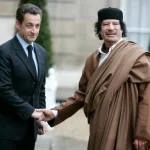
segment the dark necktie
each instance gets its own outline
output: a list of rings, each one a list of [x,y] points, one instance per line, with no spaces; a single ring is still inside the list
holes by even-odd
[[[28,48],[28,60],[33,70],[35,77],[37,77],[35,64],[32,56],[32,52],[33,48],[32,45],[28,45],[27,50]]]

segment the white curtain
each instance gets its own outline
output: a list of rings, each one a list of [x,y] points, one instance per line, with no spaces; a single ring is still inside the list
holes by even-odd
[[[148,46],[150,41],[150,0],[123,0],[122,5],[121,7],[124,13],[126,25],[127,25],[128,32],[128,36],[127,39],[130,40],[131,40],[139,44],[146,50],[148,50]]]

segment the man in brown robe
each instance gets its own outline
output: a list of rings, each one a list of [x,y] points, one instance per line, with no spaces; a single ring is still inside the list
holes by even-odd
[[[57,125],[77,112],[80,108],[84,107],[84,111],[90,126],[90,134],[88,146],[88,150],[132,150],[136,149],[145,150],[150,150],[150,104],[150,54],[135,43],[130,41],[125,41],[121,38],[126,36],[126,27],[123,21],[123,15],[122,11],[116,8],[104,8],[98,11],[98,20],[95,24],[95,31],[100,40],[103,39],[104,41],[103,45],[96,51],[87,58],[79,84],[79,89],[75,92],[74,97],[70,97],[67,101],[56,107],[51,110],[39,110],[45,112],[45,120],[50,120],[48,123],[52,126]],[[52,110],[58,111],[58,114],[54,117]]]

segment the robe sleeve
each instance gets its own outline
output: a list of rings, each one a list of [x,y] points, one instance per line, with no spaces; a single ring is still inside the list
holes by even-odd
[[[83,107],[84,103],[85,94],[86,82],[84,75],[84,69],[81,77],[81,78],[79,82],[79,88],[76,92],[75,90],[74,96],[68,98],[67,101],[63,102],[63,103],[56,107],[52,108],[52,110],[56,110],[58,111],[58,115],[57,116],[54,120],[48,121],[48,123],[51,127],[56,125],[62,122],[73,115],[74,114],[81,108]]]
[[[138,58],[136,62],[131,70],[129,74],[129,80],[133,83],[143,83],[150,82],[150,53],[146,53],[144,54]]]
[[[86,91],[86,87],[88,82],[87,79],[85,72],[85,67],[82,72],[82,75],[80,79],[79,84],[78,90],[75,91],[74,96],[70,97],[64,102],[58,106],[53,108],[52,109],[52,110],[56,110],[58,111],[58,115],[54,120],[48,121],[48,122],[50,126],[54,126],[62,122],[73,115],[74,114],[80,109],[84,106],[85,95]]]
[[[147,55],[143,55],[137,60],[130,73],[130,79],[133,83],[137,84],[138,90],[138,99],[137,116],[135,128],[135,138],[146,139],[150,141],[150,57],[148,53]]]
[[[135,136],[135,138],[146,139],[150,141],[150,83],[144,83],[139,85],[139,94],[138,109],[136,125]]]
[[[54,110],[58,110],[58,115],[54,120],[48,121],[48,122],[50,126],[54,126],[60,123],[70,117],[74,114],[80,109],[84,106],[84,104],[86,93],[87,86],[90,79],[94,71],[97,68],[98,62],[97,60],[100,58],[95,57],[95,55],[97,52],[96,50],[94,53],[87,58],[85,65],[83,69],[81,77],[79,83],[78,90],[76,90],[73,97],[69,97],[66,102],[65,102],[58,106],[54,108],[51,109]]]

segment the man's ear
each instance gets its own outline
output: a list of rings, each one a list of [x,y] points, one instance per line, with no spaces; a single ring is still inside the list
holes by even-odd
[[[19,30],[21,25],[19,21],[17,20],[16,19],[16,24],[15,25],[17,30]]]

